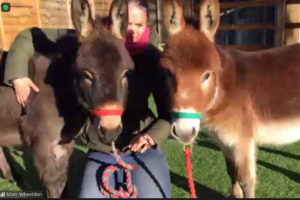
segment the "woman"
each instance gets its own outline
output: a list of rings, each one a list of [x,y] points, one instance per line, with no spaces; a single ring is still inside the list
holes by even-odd
[[[120,149],[121,158],[128,164],[139,165],[142,169],[132,170],[132,183],[137,186],[139,191],[138,198],[147,198],[151,197],[160,198],[166,198],[170,197],[170,189],[171,185],[169,171],[166,159],[161,146],[169,134],[170,126],[170,116],[168,110],[169,104],[166,99],[166,91],[162,91],[161,87],[156,79],[160,78],[158,65],[160,54],[157,48],[158,44],[157,34],[147,26],[148,14],[148,6],[146,0],[128,0],[128,21],[127,34],[124,43],[135,63],[135,70],[128,74],[128,95],[127,106],[122,119],[123,123],[123,131],[119,137],[115,141],[117,148]],[[5,74],[5,83],[12,84],[15,89],[17,99],[21,106],[25,106],[31,89],[38,93],[39,89],[28,77],[28,66],[23,66],[33,54],[36,45],[33,45],[31,33],[28,29],[19,34],[11,48],[7,60]],[[115,165],[116,161],[110,153],[100,148],[101,141],[97,141],[93,140],[93,131],[89,131],[78,138],[79,141],[90,149],[79,196],[81,198],[98,198],[105,197],[98,188],[101,183],[100,178],[105,168],[109,165]],[[68,30],[58,30],[42,29],[43,33],[52,41],[67,34]],[[124,172],[120,169],[110,180],[111,185],[117,187],[124,179]],[[157,119],[148,107],[148,99],[151,93],[153,94],[158,113]]]

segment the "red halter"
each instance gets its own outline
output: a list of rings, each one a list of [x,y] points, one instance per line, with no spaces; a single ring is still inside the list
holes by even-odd
[[[123,110],[91,110],[91,112],[95,115],[99,117],[104,116],[122,116],[123,114]]]

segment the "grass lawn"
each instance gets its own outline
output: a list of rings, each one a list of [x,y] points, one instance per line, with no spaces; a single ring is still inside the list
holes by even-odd
[[[300,143],[297,143],[290,146],[282,147],[275,147],[265,146],[259,148],[258,159],[258,167],[257,172],[259,183],[256,191],[257,197],[264,198],[300,198]],[[203,135],[197,139],[197,145],[194,146],[193,151],[192,160],[194,168],[193,172],[198,197],[223,197],[228,196],[231,192],[231,186],[230,179],[226,172],[226,168],[225,161],[220,150],[210,138],[204,135]],[[169,140],[165,147],[172,178],[172,197],[189,197],[188,186],[184,158],[184,154],[177,141]]]
[[[257,188],[257,197],[272,198],[293,198],[300,197],[300,142],[292,145],[283,147],[272,147],[268,146],[260,147],[258,159],[258,176],[259,184]],[[198,197],[224,197],[230,194],[231,190],[230,181],[229,177],[226,172],[225,163],[224,159],[219,149],[209,137],[203,135],[197,139],[197,145],[194,146],[193,151],[192,160],[194,167],[193,173],[194,173],[195,184]],[[0,190],[14,190],[14,191],[42,189],[32,166],[32,158],[21,150],[11,148],[8,150],[10,157],[10,161],[13,165],[13,172],[17,180],[17,184],[11,183],[0,178]],[[190,197],[188,186],[185,164],[185,159],[182,147],[177,141],[169,138],[164,147],[169,164],[172,182],[172,197],[177,198],[186,198]],[[69,189],[75,197],[78,190],[76,186],[82,170],[85,156],[86,148],[77,147],[72,158],[72,166],[70,174],[70,185]]]
[[[259,184],[256,191],[257,197],[264,198],[300,198],[300,142],[289,146],[279,147],[264,146],[259,148],[258,157],[258,163],[257,172]],[[215,198],[228,196],[231,192],[231,186],[229,177],[226,172],[225,163],[223,156],[219,149],[207,134],[202,134],[197,140],[193,150],[192,160],[194,167],[193,171],[196,189],[198,197],[206,197]],[[42,188],[32,165],[32,159],[28,153],[24,153],[24,149],[10,148],[6,150],[10,162],[13,167],[13,171],[17,184],[9,182],[0,178],[0,191],[7,190],[19,191],[26,190],[37,190],[37,188]],[[190,197],[185,165],[185,159],[182,146],[176,141],[172,139],[168,139],[164,147],[169,164],[172,182],[172,197],[177,198],[186,198]],[[69,182],[68,187],[69,193],[76,196],[78,191],[78,180],[83,170],[86,149],[81,147],[77,147],[72,157]]]

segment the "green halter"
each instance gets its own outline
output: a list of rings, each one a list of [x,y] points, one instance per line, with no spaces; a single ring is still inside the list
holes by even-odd
[[[178,112],[173,112],[173,118],[178,118],[193,119],[203,119],[203,114],[201,113],[194,113]]]

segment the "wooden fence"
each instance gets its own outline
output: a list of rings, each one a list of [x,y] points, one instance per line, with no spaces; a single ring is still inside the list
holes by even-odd
[[[0,12],[0,49],[8,50],[10,46],[17,34],[17,33],[26,28],[35,26],[45,28],[72,28],[73,26],[71,22],[70,5],[71,0],[5,0],[5,2],[9,2],[11,5],[11,12]],[[98,15],[103,16],[107,16],[109,12],[110,5],[113,0],[94,0],[95,10]]]
[[[260,30],[265,29],[274,30],[275,34],[275,46],[282,46],[288,44],[300,42],[300,35],[299,31],[300,25],[300,0],[254,0],[250,1],[230,2],[221,2],[221,9],[224,10],[237,9],[253,7],[257,8],[262,7],[268,7],[272,6],[276,8],[276,23],[268,24],[261,23],[259,24],[221,24],[219,30],[220,31],[247,31]],[[227,48],[237,48],[245,50],[255,50],[269,48],[272,46],[262,45],[239,45],[233,45]],[[287,37],[290,35],[295,35],[292,37]],[[299,29],[296,31],[291,29]]]
[[[70,0],[5,0],[3,1],[11,3],[11,11],[6,13],[4,12],[0,13],[0,49],[8,50],[18,32],[28,27],[36,26],[46,28],[72,28],[70,9]],[[300,0],[238,0],[220,0],[222,11],[226,11],[252,7],[261,8],[259,7],[274,6],[276,9],[276,23],[266,24],[235,24],[231,23],[227,24],[221,24],[219,30],[222,31],[249,31],[265,29],[274,30],[275,34],[275,46],[280,46],[293,43],[300,42]],[[155,27],[162,37],[164,31],[162,24],[162,0],[149,0],[150,14],[150,25]],[[184,0],[185,16],[188,18],[198,19],[199,13],[198,6],[201,0]],[[92,0],[94,3],[96,13],[102,17],[104,17],[108,15],[112,0]],[[238,48],[248,50],[252,50],[268,48],[271,47],[264,44],[260,45],[248,45],[239,44],[230,46],[230,48]]]
[[[221,22],[217,36],[217,43],[226,45],[227,48],[237,48],[251,51],[289,44],[300,43],[300,0],[220,0],[222,12]],[[185,17],[189,19],[196,24],[199,16],[199,4],[202,0],[193,0],[191,1],[183,1],[185,8]],[[264,21],[258,18],[263,17],[261,11],[270,9],[276,12],[267,12],[267,18],[273,17],[273,20],[266,20],[268,21],[272,21],[272,23],[261,23],[258,21]],[[268,41],[267,43],[257,44],[260,38],[253,39],[253,37],[261,37],[261,40]],[[243,20],[239,20],[240,15],[243,15]],[[227,40],[226,36],[229,36],[229,43]],[[229,18],[229,20],[224,20],[224,18]],[[238,15],[234,16],[229,17],[229,15]],[[261,16],[252,16],[256,14]],[[271,42],[270,40],[275,40]]]
[[[71,21],[70,4],[71,0],[3,0],[11,4],[11,12],[0,12],[0,49],[8,50],[11,44],[15,38],[18,33],[22,30],[26,28],[35,26],[45,28],[74,28]],[[113,0],[91,0],[94,4],[96,14],[102,17],[108,16],[110,7]],[[149,25],[154,26],[157,30],[159,29],[157,21],[157,11],[159,4],[161,0],[148,0],[149,6],[149,10],[150,16]]]

